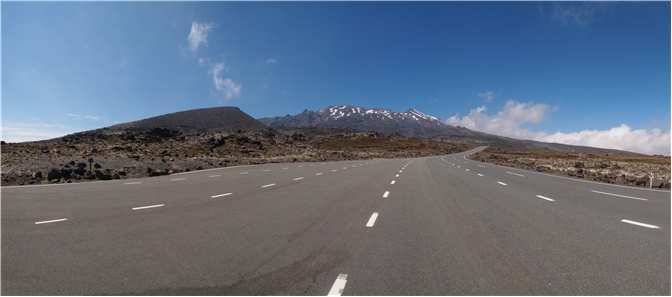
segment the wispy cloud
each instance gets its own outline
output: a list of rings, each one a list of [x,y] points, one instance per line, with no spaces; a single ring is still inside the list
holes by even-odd
[[[626,124],[606,130],[584,130],[579,132],[567,133],[558,132],[551,134],[544,132],[535,132],[519,127],[524,123],[538,123],[543,121],[557,108],[544,104],[522,103],[509,100],[502,111],[495,115],[489,116],[483,112],[487,109],[484,106],[471,110],[470,114],[461,118],[457,115],[447,119],[445,123],[450,125],[461,126],[474,130],[492,134],[520,139],[527,139],[545,142],[557,143],[615,149],[648,154],[659,154],[670,155],[670,145],[671,141],[670,132],[659,129],[643,129],[633,130]]]
[[[74,117],[76,120],[85,119],[97,121],[101,120],[101,118],[100,117],[92,116],[83,116],[75,114],[67,114],[67,116]]]
[[[477,96],[480,97],[485,98],[488,102],[495,98],[496,97],[500,95],[498,94],[494,94],[494,92],[492,91],[487,91],[489,92],[482,93],[478,93]]]
[[[0,128],[2,140],[8,142],[18,142],[35,141],[55,138],[70,134],[77,132],[75,128],[60,125],[42,124],[37,124],[14,122],[3,122],[3,124]]]
[[[241,92],[242,86],[241,84],[236,84],[230,78],[222,79],[219,74],[225,69],[224,63],[217,63],[212,65],[208,73],[213,75],[213,81],[216,89],[220,91],[224,91],[226,99],[230,98],[234,96],[239,96]]]
[[[276,59],[272,58],[269,59],[265,61],[267,64],[277,64],[277,63]]]
[[[190,33],[187,39],[189,42],[189,47],[192,52],[196,52],[201,44],[207,44],[207,34],[212,28],[216,26],[216,24],[212,24],[200,23],[193,21]]]
[[[563,26],[571,25],[584,26],[594,21],[598,20],[597,13],[605,4],[601,2],[591,2],[573,3],[554,3],[551,19],[554,21],[558,22]]]

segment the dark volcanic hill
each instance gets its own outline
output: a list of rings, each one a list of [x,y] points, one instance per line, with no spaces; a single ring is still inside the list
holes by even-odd
[[[489,134],[470,130],[463,127],[446,125],[441,119],[424,114],[414,109],[399,113],[379,108],[367,109],[345,105],[336,107],[330,106],[317,112],[305,110],[300,114],[293,116],[287,115],[283,117],[263,118],[257,120],[272,128],[287,127],[316,126],[343,127],[361,130],[370,130],[386,134],[397,133],[404,136],[428,140],[429,139],[483,145],[507,147],[546,151],[565,152],[579,152],[599,154],[630,155],[642,155],[624,151],[581,146],[577,146],[554,143],[546,143],[529,140],[523,140]]]
[[[155,128],[162,128],[187,133],[226,132],[235,132],[239,130],[246,131],[269,131],[269,128],[264,124],[256,120],[236,107],[216,107],[212,108],[197,109],[179,112],[153,117],[137,121],[120,124],[108,127],[110,130],[123,131],[140,131],[151,130]]]

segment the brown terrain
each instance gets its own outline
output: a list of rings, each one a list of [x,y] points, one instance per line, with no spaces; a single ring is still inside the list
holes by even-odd
[[[316,127],[294,127],[265,131],[207,132],[186,133],[162,128],[141,131],[135,129],[131,131],[106,128],[73,134],[50,140],[19,143],[2,143],[1,186],[55,183],[66,183],[99,180],[122,179],[164,175],[180,172],[241,165],[302,162],[322,162],[348,160],[368,160],[372,159],[418,157],[447,154],[465,151],[476,147],[475,145],[437,141],[425,141],[394,134],[389,135],[371,131],[361,131],[348,128]],[[92,171],[88,162],[89,157],[94,159]]]
[[[615,184],[644,187],[648,188],[650,184],[650,173],[654,176],[652,188],[670,189],[671,167],[671,161],[670,156],[616,156],[612,154],[603,155],[590,153],[571,153],[538,151],[507,147],[490,147],[469,157],[473,160],[522,169],[530,170],[552,174],[564,175],[576,178]]]

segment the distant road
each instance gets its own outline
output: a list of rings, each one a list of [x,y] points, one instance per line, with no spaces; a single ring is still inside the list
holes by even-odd
[[[467,160],[465,156],[481,148],[464,153],[426,158],[362,161],[280,164],[230,167],[148,178],[87,183],[2,188],[2,295],[340,295],[670,295],[670,192],[610,185],[520,170]]]

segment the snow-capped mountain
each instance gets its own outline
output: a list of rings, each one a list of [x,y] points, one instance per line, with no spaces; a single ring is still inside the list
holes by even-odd
[[[369,109],[344,105],[342,106],[332,106],[316,111],[309,111],[305,109],[303,113],[293,116],[287,115],[283,117],[267,118],[257,119],[272,128],[276,128],[284,126],[320,126],[347,127],[362,130],[372,130],[384,133],[396,133],[412,137],[418,137],[434,130],[440,130],[450,127],[443,123],[441,119],[427,115],[414,109],[410,109],[404,112],[396,112],[379,108],[375,108]]]

